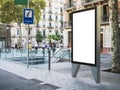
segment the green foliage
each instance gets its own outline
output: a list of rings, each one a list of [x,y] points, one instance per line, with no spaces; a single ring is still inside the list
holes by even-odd
[[[1,10],[0,15],[0,22],[9,24],[9,23],[13,22],[22,23],[22,18],[23,20],[22,14],[23,16],[23,9],[27,6],[23,5],[16,5],[14,4],[14,0],[0,0],[0,12]],[[35,19],[37,22],[38,23],[39,22],[41,18],[40,19],[41,15],[41,10],[45,8],[46,5],[44,0],[30,0],[30,9],[31,7],[34,11]]]
[[[53,35],[48,35],[48,41],[51,42],[53,38]]]
[[[58,34],[56,35],[48,35],[48,39],[51,43],[51,39],[52,40],[58,41],[61,40],[61,36]]]
[[[57,41],[61,40],[61,36],[59,34],[57,35],[53,35],[53,40]]]
[[[42,42],[43,38],[44,38],[39,30],[37,30],[36,37],[36,41],[38,42]]]
[[[41,17],[41,10],[45,8],[46,6],[46,4],[44,0],[31,0],[30,4],[30,8],[33,8],[34,9],[35,21],[38,23],[40,21]]]
[[[7,23],[8,24],[12,22],[14,22],[21,23],[22,21],[22,13],[23,7],[21,6],[15,5],[13,1],[11,0],[9,1],[5,1],[7,2],[2,3],[2,5],[0,9],[1,13],[0,11],[0,19],[1,17],[0,21],[3,23]]]

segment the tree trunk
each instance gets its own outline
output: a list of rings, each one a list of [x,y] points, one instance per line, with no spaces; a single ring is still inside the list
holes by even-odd
[[[110,13],[109,17],[110,15],[109,19],[110,27],[112,34],[112,40],[111,43],[112,41],[111,47],[112,45],[112,71],[115,72],[120,72],[120,32],[118,20],[118,0],[109,0],[109,13]]]
[[[21,23],[18,23],[18,26],[20,27],[20,31],[19,42],[21,48],[22,45],[22,32],[21,27]]]

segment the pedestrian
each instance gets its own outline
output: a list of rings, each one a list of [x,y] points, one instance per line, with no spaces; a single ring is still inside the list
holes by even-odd
[[[63,48],[63,43],[61,41],[59,44],[60,49],[61,48]]]
[[[54,42],[53,41],[52,46],[53,54],[56,50],[56,43]]]
[[[37,53],[38,49],[38,44],[36,42],[34,48],[35,46],[35,53]]]

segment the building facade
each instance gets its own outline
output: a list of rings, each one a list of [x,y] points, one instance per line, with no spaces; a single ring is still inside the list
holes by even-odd
[[[64,5],[64,11],[65,9],[64,14],[64,33],[65,33],[64,35],[68,37],[65,39],[64,40],[65,45],[69,47],[71,46],[71,26],[70,21],[71,23],[70,13],[74,11],[85,9],[89,8],[96,7],[99,5],[101,5],[101,25],[100,40],[101,52],[104,53],[105,53],[109,54],[112,47],[111,46],[111,36],[112,32],[110,31],[109,20],[109,0],[66,0],[65,4]],[[118,0],[118,9],[119,11],[117,12],[120,12],[120,0]],[[118,19],[120,19],[120,15],[118,15]]]
[[[41,17],[42,19],[39,24],[40,30],[45,38],[46,41],[46,38],[49,36],[47,35],[56,34],[62,35],[63,33],[63,27],[62,29],[63,25],[63,2],[60,0],[47,0],[46,2],[46,6],[45,10],[42,11],[42,16]]]
[[[46,4],[46,8],[40,12],[42,13],[40,22],[39,22],[38,26],[36,25],[30,25],[29,32],[29,42],[33,44],[32,45],[36,44],[37,43],[36,40],[36,34],[37,30],[40,30],[42,35],[44,36],[44,41],[45,41],[49,40],[47,39],[48,35],[53,35],[57,34],[61,35],[62,38],[63,32],[63,12],[62,14],[63,10],[63,4],[62,0],[45,0]],[[26,47],[27,37],[27,33],[28,31],[25,24],[21,24],[21,26],[20,26],[15,23],[13,25],[12,23],[11,32],[11,47],[15,47],[15,45],[19,45],[17,44],[22,43],[22,47]]]

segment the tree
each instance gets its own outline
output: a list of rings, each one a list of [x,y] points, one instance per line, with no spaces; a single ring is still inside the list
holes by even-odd
[[[48,35],[48,39],[49,43],[51,43],[53,38],[53,35]]]
[[[110,28],[112,32],[112,49],[113,47],[112,52],[112,71],[115,72],[120,72],[120,31],[119,27],[118,23],[119,25],[118,20],[118,0],[109,0],[109,7],[110,17],[109,18]]]
[[[30,8],[33,8],[35,11],[34,10],[35,20],[37,24],[37,28],[38,26],[38,24],[41,19],[41,10],[45,9],[46,4],[44,0],[31,0],[30,4]]]
[[[22,15],[23,7],[19,5],[20,6],[13,4],[15,3],[11,0],[10,1],[2,2],[1,5],[0,11],[1,11],[0,15],[1,19],[0,21],[3,23],[10,24],[12,22],[17,22],[19,27],[20,27],[20,33],[19,44],[21,44],[22,40],[22,34],[21,29]]]
[[[11,22],[15,22],[19,24],[18,25],[20,28],[20,41],[19,39],[20,43],[22,43],[22,38],[21,25],[22,21],[23,17],[22,19],[23,11],[23,9],[27,6],[23,5],[16,5],[14,4],[14,0],[0,0],[0,12],[1,10],[0,15],[0,22],[10,24]],[[40,20],[41,14],[41,10],[45,8],[46,5],[44,0],[30,0],[30,8],[33,8],[34,10],[35,19],[37,22],[37,24]]]
[[[1,13],[0,14],[1,18],[1,22],[5,23],[9,23],[13,22],[22,23],[22,19],[23,9],[27,6],[23,5],[16,5],[14,4],[14,0],[0,0],[0,9]],[[41,10],[45,8],[46,4],[44,0],[30,0],[30,8],[33,8],[35,17],[35,19],[38,23],[39,22],[41,18],[40,19],[41,15]],[[3,17],[4,15],[5,17],[6,18]]]
[[[43,37],[40,31],[38,30],[37,29],[36,38],[37,43],[38,42],[42,42],[43,38]]]
[[[57,41],[61,40],[61,37],[58,33],[57,35],[53,35],[53,40]]]

